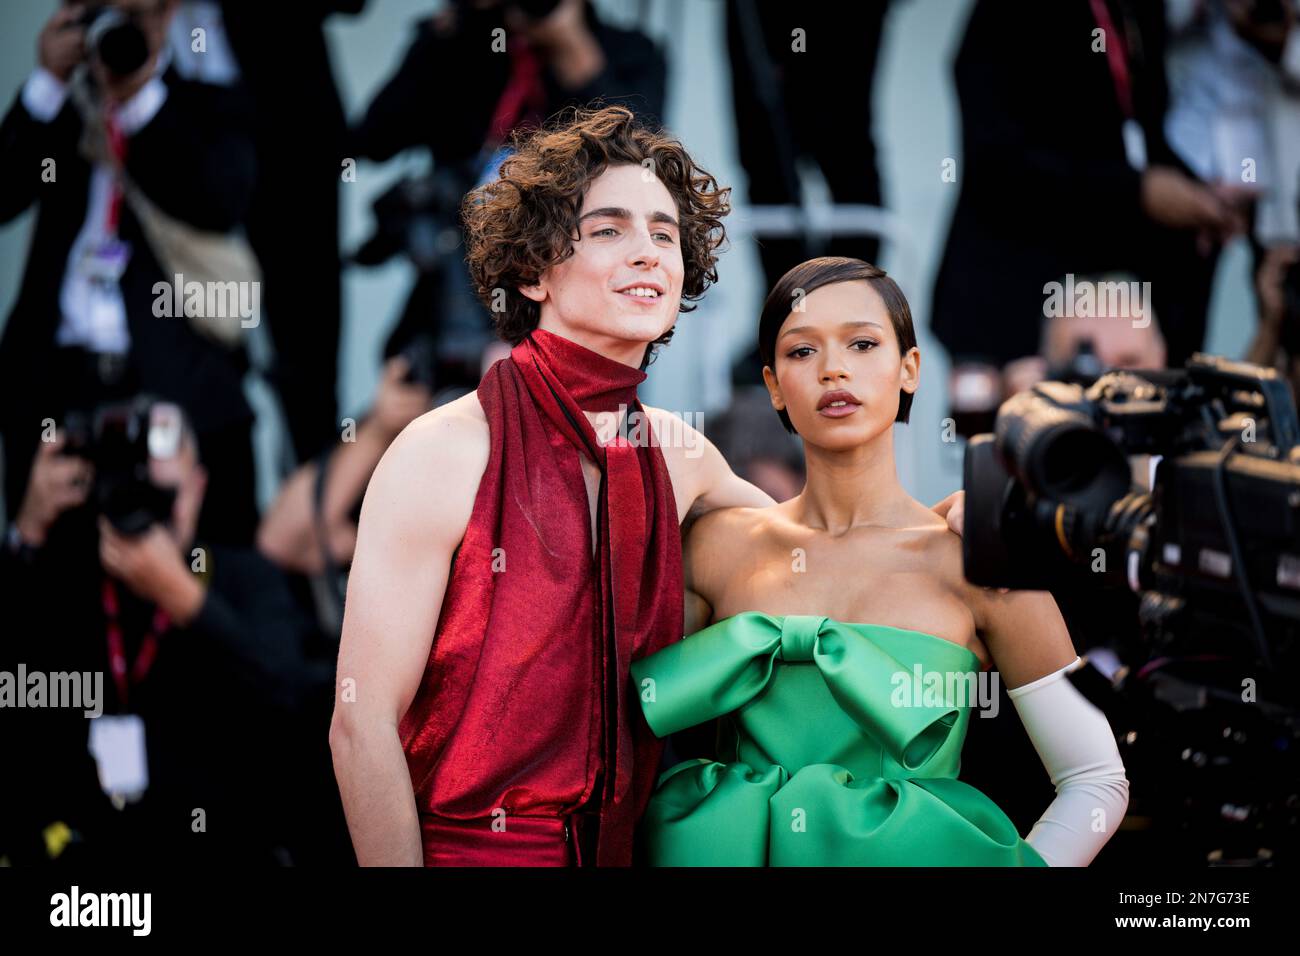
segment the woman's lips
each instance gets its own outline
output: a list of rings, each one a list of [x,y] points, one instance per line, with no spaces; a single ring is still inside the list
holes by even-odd
[[[859,403],[848,402],[843,405],[828,405],[818,410],[821,415],[833,418],[842,418],[852,414],[861,407]]]

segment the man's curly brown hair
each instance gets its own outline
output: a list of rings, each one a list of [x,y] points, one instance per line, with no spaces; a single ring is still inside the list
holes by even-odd
[[[642,165],[645,161],[677,202],[684,271],[680,311],[687,312],[717,278],[716,253],[726,236],[721,220],[729,211],[729,188],[720,188],[712,175],[695,163],[678,140],[639,123],[633,113],[624,107],[569,108],[541,129],[516,131],[511,155],[501,165],[499,178],[468,192],[461,207],[466,230],[467,260],[477,293],[492,314],[498,336],[514,346],[539,324],[540,306],[520,293],[520,287],[536,284],[544,271],[573,255],[573,243],[579,240],[578,219],[589,184],[611,165]],[[674,333],[672,328],[648,347],[643,369],[655,346],[668,343]]]

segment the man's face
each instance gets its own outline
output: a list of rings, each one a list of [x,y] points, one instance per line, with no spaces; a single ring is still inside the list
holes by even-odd
[[[1047,357],[1051,364],[1065,364],[1073,357],[1083,340],[1090,340],[1098,360],[1103,367],[1138,369],[1164,368],[1166,363],[1166,345],[1154,321],[1142,326],[1136,326],[1131,315],[1055,317],[1048,331],[1049,353]]]
[[[640,166],[622,165],[610,167],[592,181],[580,209],[577,240],[571,257],[545,271],[536,286],[522,288],[521,292],[541,305],[540,327],[625,361],[629,355],[639,361],[645,344],[654,341],[673,325],[679,310],[684,270],[676,204],[665,185]]]

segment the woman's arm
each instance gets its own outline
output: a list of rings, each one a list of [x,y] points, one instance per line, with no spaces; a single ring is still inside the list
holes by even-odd
[[[1028,591],[1001,593],[981,589],[975,603],[977,623],[1001,676],[1008,682],[1008,694],[1056,790],[1056,797],[1025,838],[1050,866],[1088,866],[1121,823],[1128,805],[1128,783],[1113,732],[1104,714],[1075,688],[1067,675],[1081,664],[1055,602],[1048,592]]]
[[[322,570],[321,553],[314,520],[312,491],[316,478],[318,462],[313,460],[295,470],[285,483],[259,524],[256,541],[258,550],[275,564],[288,571],[308,575],[320,574]]]
[[[357,425],[355,441],[341,442],[329,457],[321,505],[321,519],[330,555],[336,564],[346,566],[350,563],[356,543],[357,530],[353,512],[380,460],[396,436],[412,421],[430,409],[431,395],[425,386],[403,381],[410,368],[406,359],[399,355],[391,358],[385,363],[371,413]]]

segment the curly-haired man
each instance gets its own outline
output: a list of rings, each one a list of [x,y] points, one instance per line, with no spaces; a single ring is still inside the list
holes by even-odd
[[[626,865],[633,861],[633,830],[652,790],[663,747],[646,725],[630,684],[629,663],[680,638],[684,621],[679,523],[693,510],[772,504],[769,496],[735,475],[710,441],[671,414],[640,404],[635,393],[655,345],[668,341],[678,315],[713,282],[729,194],[668,135],[639,126],[627,110],[613,107],[576,113],[517,142],[497,179],[465,197],[469,268],[511,354],[488,369],[477,391],[423,415],[404,430],[384,455],[365,496],[347,600],[330,746],[358,861],[416,865]]]

